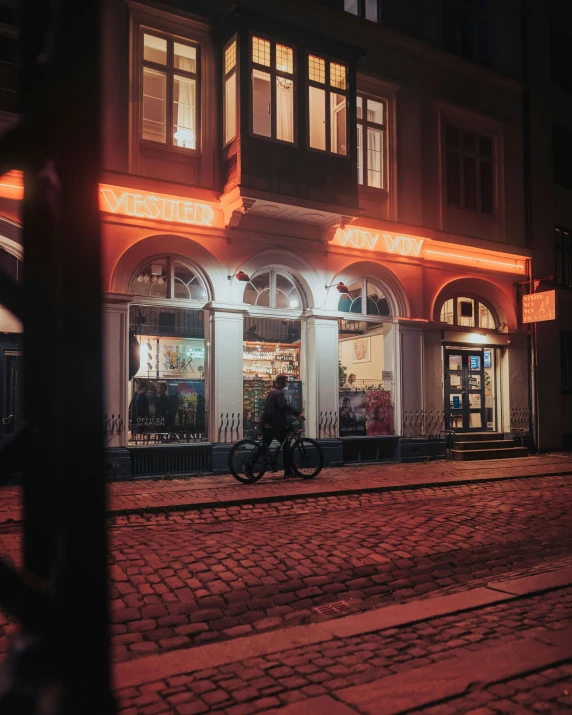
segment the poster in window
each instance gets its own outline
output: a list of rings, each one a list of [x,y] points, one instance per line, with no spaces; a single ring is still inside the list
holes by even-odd
[[[366,431],[367,435],[375,436],[380,435],[390,435],[394,434],[393,414],[393,408],[390,391],[382,390],[373,390],[366,393],[366,414],[367,418]]]
[[[482,418],[480,412],[470,412],[469,415],[469,428],[482,428]]]
[[[470,394],[469,397],[469,405],[470,409],[480,409],[482,406],[481,395],[479,394]]]
[[[492,364],[491,363],[491,351],[489,350],[485,350],[484,353],[484,367],[487,368],[491,368]]]
[[[462,355],[449,355],[449,370],[453,371],[462,370]]]
[[[158,379],[166,380],[175,378],[184,378],[194,380],[203,379],[205,370],[205,347],[204,340],[153,336],[138,336],[140,365],[135,377],[139,378]]]
[[[283,391],[288,404],[299,412],[303,412],[302,387],[302,382],[298,380],[299,381],[288,381]]]
[[[461,409],[462,406],[461,401],[461,395],[450,395],[450,407],[453,409]]]
[[[245,434],[252,434],[258,430],[258,424],[262,418],[262,414],[268,392],[271,388],[271,381],[260,378],[248,379],[244,381],[243,404],[243,426]]]
[[[470,355],[469,358],[469,366],[470,370],[480,370],[481,358],[479,355]]]
[[[168,397],[170,405],[170,411],[168,417],[176,432],[205,433],[205,382],[198,381],[169,381],[168,390]]]
[[[451,374],[450,377],[450,387],[453,388],[461,388],[461,375]]]
[[[469,378],[469,389],[472,390],[480,390],[481,388],[481,376],[482,375],[479,374],[475,375],[470,375]]]
[[[133,384],[133,395],[130,407],[130,420],[132,432],[139,433],[167,432],[167,384],[163,382],[134,379]]]
[[[339,402],[339,424],[340,436],[366,436],[366,394],[363,390],[358,392],[352,392],[340,393]]]
[[[370,337],[361,337],[353,340],[353,348],[352,363],[371,362],[370,353]]]
[[[205,433],[205,382],[200,380],[194,381],[150,380],[137,379],[133,381],[134,389],[133,397],[130,407],[131,430],[137,433]]]

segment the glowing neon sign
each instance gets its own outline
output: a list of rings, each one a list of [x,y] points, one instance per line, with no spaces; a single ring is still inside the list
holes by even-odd
[[[172,197],[145,193],[136,193],[114,187],[100,187],[100,205],[102,210],[112,213],[160,221],[185,223],[203,226],[211,226],[214,218],[214,209],[209,205]]]
[[[381,250],[404,256],[419,256],[420,254],[424,239],[417,239],[409,237],[384,233],[381,242],[379,233],[374,234],[368,231],[353,228],[345,229],[339,228],[336,233],[336,236],[342,246],[349,246],[360,249]]]

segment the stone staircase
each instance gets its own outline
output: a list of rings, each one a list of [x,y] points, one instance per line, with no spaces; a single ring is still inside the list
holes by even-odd
[[[513,439],[505,439],[503,433],[483,432],[455,434],[453,448],[447,451],[448,458],[457,461],[463,461],[510,458],[527,457],[528,453],[527,448],[519,446]]]

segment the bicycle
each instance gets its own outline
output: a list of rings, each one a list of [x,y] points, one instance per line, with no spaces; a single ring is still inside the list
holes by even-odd
[[[312,479],[318,475],[322,469],[324,460],[321,446],[314,440],[302,436],[302,430],[294,428],[291,424],[284,439],[272,453],[270,446],[265,443],[262,437],[258,440],[250,439],[243,439],[234,444],[229,455],[229,470],[236,479],[242,483],[249,484],[257,482],[269,469],[274,472],[278,471],[278,457],[288,439],[291,443],[293,467],[296,474],[304,479]]]

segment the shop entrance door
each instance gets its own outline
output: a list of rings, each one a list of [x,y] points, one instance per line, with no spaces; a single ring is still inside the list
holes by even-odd
[[[472,432],[485,431],[493,427],[492,421],[487,421],[487,414],[485,396],[485,377],[484,354],[482,349],[459,349],[447,348],[445,352],[445,404],[446,428],[459,432]]]

